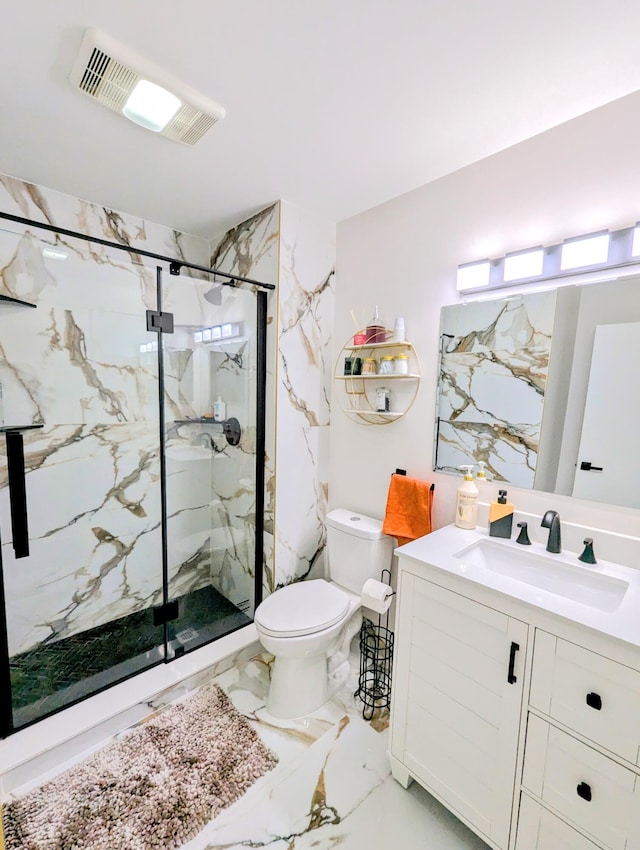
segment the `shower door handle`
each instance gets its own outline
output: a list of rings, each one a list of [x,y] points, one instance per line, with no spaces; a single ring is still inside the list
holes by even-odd
[[[20,431],[5,431],[7,451],[8,480],[12,534],[14,554],[16,558],[23,558],[29,556],[29,539],[28,528],[23,436]]]

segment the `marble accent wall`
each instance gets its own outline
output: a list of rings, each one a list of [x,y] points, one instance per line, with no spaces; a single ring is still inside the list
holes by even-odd
[[[278,275],[280,218],[280,204],[273,204],[228,231],[212,245],[210,264],[214,268],[277,285]],[[267,594],[274,588],[274,550],[275,480],[276,474],[275,451],[276,434],[275,419],[276,354],[278,347],[277,325],[278,311],[278,290],[269,292],[267,305],[267,356],[265,436],[265,462],[263,592]],[[241,479],[237,479],[238,495],[245,489]],[[247,494],[255,507],[255,492]]]
[[[264,592],[323,571],[327,496],[335,242],[334,227],[284,202],[273,205],[232,229],[214,244],[5,176],[0,176],[0,210],[126,244],[124,252],[40,231],[28,234],[23,226],[0,221],[0,293],[37,303],[37,309],[0,307],[0,381],[4,388],[5,422],[45,426],[24,433],[32,547],[28,572],[13,557],[8,530],[7,457],[0,458],[0,505],[3,560],[11,606],[10,641],[12,653],[65,637],[159,603],[162,589],[157,350],[158,335],[146,330],[144,312],[156,308],[155,261],[141,258],[140,249],[182,258],[279,285],[268,298]],[[175,312],[177,333],[165,339],[169,570],[172,595],[183,594],[210,582],[249,614],[253,577],[252,531],[255,509],[255,346],[248,329],[255,326],[255,298],[251,287],[223,288],[220,305],[206,296],[212,284],[185,275],[163,278],[163,309]],[[243,429],[240,445],[232,448],[218,434],[196,420],[208,413],[218,390]],[[227,347],[193,345],[195,329],[229,321],[241,325],[239,337]],[[46,246],[68,252],[65,262],[42,256]]]
[[[255,543],[255,472],[256,298],[251,291],[187,278],[166,276],[163,280],[163,305],[174,314],[174,333],[164,337],[168,528],[168,555],[170,594],[172,598],[211,584],[226,598],[251,616],[254,608]],[[214,403],[219,396],[223,401],[226,418],[236,420],[240,428],[240,442],[235,446],[225,438],[223,426],[212,421]]]
[[[332,345],[334,301],[335,228],[323,220],[285,202],[281,202],[278,375],[277,386],[276,567],[276,588],[305,577],[323,575],[326,540],[325,520],[328,498],[328,476],[330,405],[332,374]]]
[[[436,468],[443,471],[456,471],[460,465],[485,461],[488,478],[522,487],[533,487],[538,456],[556,298],[555,292],[543,292],[502,300],[453,305],[443,308],[441,324],[441,356],[439,382]]]
[[[43,425],[39,430],[24,431],[27,496],[31,550],[29,559],[16,560],[12,551],[4,444],[0,461],[0,507],[3,560],[8,604],[10,653],[14,654],[43,641],[54,641],[158,603],[162,593],[159,475],[159,449],[157,356],[148,357],[141,350],[158,337],[146,330],[145,311],[156,307],[155,263],[143,261],[137,249],[182,256],[199,263],[206,262],[206,242],[11,178],[0,176],[0,210],[122,243],[129,247],[123,252],[0,220],[0,293],[34,303],[37,309],[3,303],[0,307],[0,381],[3,387],[4,419],[7,425]],[[65,260],[52,258],[50,249],[67,254]]]
[[[215,267],[267,281],[278,280],[278,290],[269,296],[268,320],[266,448],[265,543],[264,593],[312,575],[323,575],[326,538],[324,520],[326,515],[328,470],[328,436],[332,371],[331,353],[334,301],[335,228],[324,221],[286,202],[279,202],[239,225],[224,235],[213,253],[211,262]]]

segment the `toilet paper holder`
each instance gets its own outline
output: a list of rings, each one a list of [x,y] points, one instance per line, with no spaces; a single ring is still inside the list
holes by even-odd
[[[360,666],[358,687],[354,693],[363,703],[362,715],[365,720],[371,721],[377,709],[390,708],[391,681],[394,635],[389,628],[389,605],[385,606],[385,623],[382,625],[382,614],[378,615],[377,625],[367,618],[363,618],[360,634]],[[385,595],[385,601],[396,595],[390,587],[391,572],[388,568],[381,572],[381,583],[389,585],[389,591]]]

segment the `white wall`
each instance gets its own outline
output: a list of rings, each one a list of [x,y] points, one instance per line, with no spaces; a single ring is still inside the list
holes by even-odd
[[[539,244],[554,244],[567,237],[606,228],[617,229],[634,224],[640,217],[640,170],[637,163],[640,146],[640,96],[638,92],[339,224],[337,238],[336,295],[334,354],[353,331],[351,309],[363,323],[376,303],[389,324],[398,315],[406,318],[407,338],[417,346],[424,373],[416,403],[404,418],[386,427],[361,426],[335,412],[331,424],[330,507],[343,506],[379,517],[383,516],[390,474],[400,465],[411,475],[436,481],[434,516],[437,526],[453,521],[456,478],[431,472],[436,390],[439,313],[441,306],[459,301],[454,284],[458,264]],[[517,509],[537,513],[553,506],[567,520],[630,534],[640,534],[640,511],[512,488],[509,494]],[[492,498],[497,486],[487,485],[487,498]]]

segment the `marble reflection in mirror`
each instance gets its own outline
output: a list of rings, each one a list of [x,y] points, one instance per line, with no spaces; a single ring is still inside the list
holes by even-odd
[[[640,507],[640,458],[628,435],[640,415],[640,383],[636,376],[636,365],[640,360],[640,278],[635,276],[586,285],[565,285],[553,290],[443,307],[441,316],[440,365],[434,469],[455,473],[459,464],[484,461],[492,479],[512,485],[620,505]]]
[[[436,458],[435,469],[454,473],[462,463],[485,461],[489,478],[512,483],[521,487],[532,487],[536,471],[555,308],[555,292],[545,292],[506,299],[454,305],[442,309]]]

